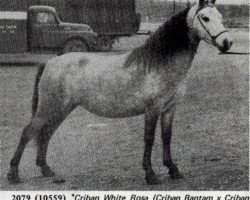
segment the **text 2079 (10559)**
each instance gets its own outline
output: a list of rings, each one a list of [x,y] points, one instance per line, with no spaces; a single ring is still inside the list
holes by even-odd
[[[66,200],[66,199],[65,195],[36,195],[35,198],[35,200]]]

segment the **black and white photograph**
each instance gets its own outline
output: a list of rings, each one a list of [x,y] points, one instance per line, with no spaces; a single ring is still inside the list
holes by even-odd
[[[201,191],[244,191],[249,195],[249,37],[249,0],[0,0],[0,177],[0,191]],[[250,197],[230,196],[225,200],[249,200]],[[76,200],[100,200],[86,196]],[[168,197],[154,200],[180,200]],[[133,200],[149,200],[139,196]],[[126,200],[117,198],[112,200]]]

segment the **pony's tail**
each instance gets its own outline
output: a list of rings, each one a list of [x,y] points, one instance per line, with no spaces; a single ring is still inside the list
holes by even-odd
[[[32,102],[32,116],[34,116],[37,110],[38,102],[38,88],[39,82],[44,70],[46,64],[45,63],[41,64],[40,62],[39,66],[35,81],[34,90]]]

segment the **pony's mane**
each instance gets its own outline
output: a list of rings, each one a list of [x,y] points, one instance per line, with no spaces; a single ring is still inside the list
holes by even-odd
[[[145,67],[149,69],[159,66],[159,64],[166,64],[173,54],[178,51],[188,50],[190,47],[190,40],[188,34],[188,28],[186,20],[190,8],[186,8],[186,9],[170,18],[162,25],[157,29],[153,35],[146,40],[145,44],[139,47],[134,49],[128,56],[124,66],[125,68],[129,67],[132,63],[141,64]]]

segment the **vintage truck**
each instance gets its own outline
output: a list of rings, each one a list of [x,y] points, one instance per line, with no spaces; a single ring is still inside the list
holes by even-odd
[[[66,23],[61,21],[58,14],[54,8],[50,6],[30,6],[27,11],[0,11],[0,53],[13,53],[34,52],[42,50],[50,50],[55,51],[61,53],[65,53],[75,51],[91,51],[96,50],[97,46],[97,33],[92,30],[88,25],[80,23]]]
[[[141,19],[140,14],[136,12],[136,5],[135,0],[0,0],[0,31],[0,52],[29,51],[33,51],[37,49],[55,49],[61,52],[80,51],[92,50],[96,48],[99,51],[110,51],[115,41],[122,37],[128,37],[138,33]],[[45,22],[38,22],[36,17],[41,18]],[[96,42],[92,42],[96,39]]]
[[[141,18],[140,14],[136,10],[136,0],[0,0],[0,10],[5,11],[27,11],[30,6],[39,5],[45,5],[50,6],[55,8],[61,20],[65,22],[82,24],[86,24],[90,26],[98,35],[98,44],[99,50],[104,51],[108,51],[112,49],[113,43],[121,37],[128,37],[138,33],[140,26]]]
[[[140,14],[136,12],[136,0],[22,0],[23,1],[27,1],[27,5],[48,5],[56,8],[59,14],[61,19],[66,22],[88,24],[98,35],[98,46],[101,51],[110,51],[114,42],[121,37],[128,37],[138,33],[140,26],[141,18]],[[20,1],[20,5],[22,3],[21,0],[8,0],[9,1]]]

